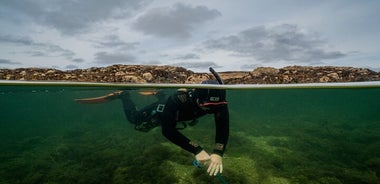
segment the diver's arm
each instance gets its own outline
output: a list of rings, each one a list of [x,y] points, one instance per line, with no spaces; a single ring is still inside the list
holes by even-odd
[[[222,173],[223,169],[222,159],[228,139],[229,135],[229,116],[227,104],[222,106],[216,107],[214,115],[215,117],[216,130],[215,141],[215,147],[212,154],[210,156],[210,163],[207,171],[211,177],[213,174],[215,177],[218,173]]]
[[[182,134],[174,127],[163,125],[167,123],[163,123],[162,126],[162,134],[169,140],[178,146],[185,150],[194,154],[195,155],[201,152],[203,149],[202,147],[193,142]]]
[[[202,147],[196,144],[189,139],[181,133],[176,129],[176,123],[177,105],[174,101],[170,100],[169,99],[165,106],[165,109],[162,116],[162,134],[169,140],[183,149],[192,153],[195,155],[201,152],[203,149]]]
[[[228,107],[227,105],[223,105],[221,106],[215,108],[217,108],[215,114],[214,112],[215,120],[216,133],[215,136],[215,147],[213,151],[213,153],[223,156],[228,140],[229,136],[229,116]]]

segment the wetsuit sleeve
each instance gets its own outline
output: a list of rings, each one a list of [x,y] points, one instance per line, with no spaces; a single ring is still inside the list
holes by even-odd
[[[175,101],[175,98],[169,98],[165,106],[165,109],[163,113],[161,118],[162,133],[166,138],[175,144],[188,151],[194,154],[195,155],[199,153],[203,150],[202,147],[194,143],[176,129],[177,117],[178,110],[179,106],[179,103]]]
[[[215,147],[213,151],[213,153],[223,156],[228,140],[229,136],[229,113],[227,104],[216,108],[214,113],[215,119],[216,134],[215,135]]]

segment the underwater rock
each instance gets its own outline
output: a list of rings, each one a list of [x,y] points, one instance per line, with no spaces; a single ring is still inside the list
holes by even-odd
[[[167,66],[141,65],[114,65],[100,68],[94,67],[86,69],[79,69],[63,71],[47,68],[29,68],[7,69],[0,69],[0,80],[24,80],[29,81],[44,80],[55,81],[53,80],[80,82],[107,82],[138,83],[164,83],[197,84],[204,80],[213,79],[212,75],[208,73],[197,73],[181,67]],[[219,72],[219,74],[226,84],[278,84],[301,83],[315,83],[338,82],[376,81],[380,81],[380,73],[364,68],[345,67],[323,66],[319,67],[301,66],[289,66],[284,68],[262,67],[258,67],[251,72],[245,71],[237,71]]]

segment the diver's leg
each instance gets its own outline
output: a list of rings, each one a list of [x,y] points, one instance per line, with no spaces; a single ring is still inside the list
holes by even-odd
[[[153,103],[139,110],[138,111],[133,101],[131,100],[130,96],[131,95],[127,92],[124,93],[120,95],[122,101],[123,107],[124,112],[129,122],[135,125],[135,129],[139,131],[147,132],[153,128],[159,126],[158,120],[157,117],[157,111],[156,111],[158,104],[158,102]]]
[[[141,131],[143,132],[147,132],[156,127],[159,126],[158,115],[157,109],[158,103],[154,103],[145,107],[138,111],[138,117],[141,122],[135,126],[135,130]]]
[[[160,103],[165,102],[166,102],[166,92],[163,90],[159,90],[155,95],[155,96],[158,100],[158,102],[162,102]]]
[[[139,114],[136,108],[135,103],[131,100],[129,92],[125,91],[120,95],[121,98],[124,112],[128,121],[133,124],[138,124],[141,122],[138,117],[138,113]]]

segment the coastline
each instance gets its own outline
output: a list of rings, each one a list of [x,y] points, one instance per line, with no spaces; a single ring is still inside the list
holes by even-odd
[[[63,71],[49,68],[28,68],[6,69],[0,69],[0,80],[35,81],[58,81],[81,82],[136,83],[136,84],[147,83],[199,84],[202,80],[212,79],[212,74],[208,73],[199,73],[188,70],[182,67],[145,65],[112,65],[105,67],[95,67],[84,69],[79,69]],[[286,84],[309,83],[351,82],[376,81],[380,81],[380,73],[364,68],[328,66],[320,66],[316,67],[306,66],[288,66],[283,68],[263,67],[258,67],[251,71],[233,71],[219,72],[219,74],[226,84]]]

